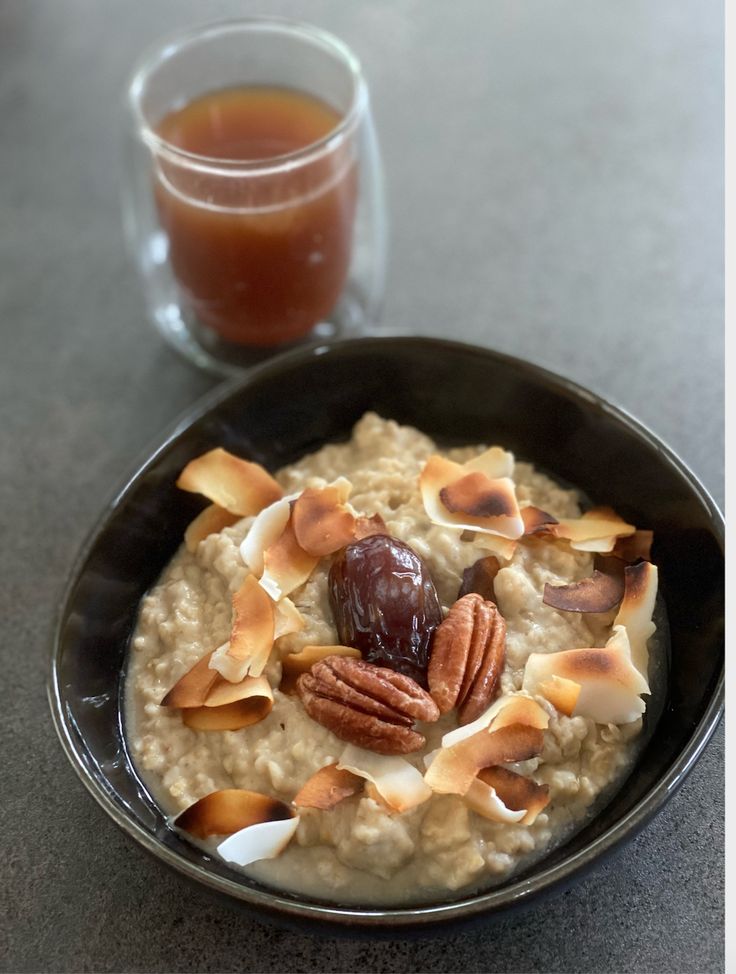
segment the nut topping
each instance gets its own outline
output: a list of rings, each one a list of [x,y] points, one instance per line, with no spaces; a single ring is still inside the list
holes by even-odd
[[[298,693],[309,716],[343,740],[379,754],[403,754],[420,749],[425,743],[425,736],[412,729],[415,720],[434,721],[440,716],[437,706],[428,693],[409,677],[386,668],[374,666],[356,658],[333,656],[317,662],[308,673],[302,674],[297,681]]]
[[[472,592],[457,601],[451,608],[446,618],[436,631],[433,642],[428,674],[430,692],[442,714],[458,707],[460,724],[469,723],[481,714],[491,701],[496,691],[504,663],[506,628],[504,620],[495,604]]]

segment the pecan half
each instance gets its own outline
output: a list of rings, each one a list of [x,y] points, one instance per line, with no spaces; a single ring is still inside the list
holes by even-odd
[[[460,724],[469,723],[481,714],[491,701],[497,689],[505,658],[506,624],[496,605],[475,593],[470,593],[456,601],[434,635],[428,673],[429,689],[442,714],[458,707]]]
[[[297,690],[308,715],[345,741],[381,754],[403,754],[420,749],[425,743],[425,737],[413,729],[415,720],[432,721],[439,719],[439,710],[431,696],[408,676],[352,657],[330,656],[314,664],[309,673],[302,674],[297,681]]]

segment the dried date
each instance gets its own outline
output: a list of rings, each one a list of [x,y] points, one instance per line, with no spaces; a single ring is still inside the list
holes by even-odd
[[[344,644],[358,648],[366,661],[408,675],[426,689],[429,648],[433,633],[442,620],[442,611],[435,587],[427,567],[419,556],[406,544],[385,534],[375,534],[349,545],[334,559],[329,576],[329,597],[340,640]]]

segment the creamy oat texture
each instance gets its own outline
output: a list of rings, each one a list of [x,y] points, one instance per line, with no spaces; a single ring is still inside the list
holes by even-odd
[[[493,823],[469,810],[458,796],[437,795],[405,814],[390,814],[371,798],[355,796],[329,811],[303,810],[295,838],[280,858],[252,864],[245,872],[277,886],[343,902],[397,903],[432,899],[504,879],[520,860],[541,854],[582,819],[598,794],[625,771],[641,721],[619,727],[561,715],[542,697],[536,699],[551,716],[542,755],[511,768],[549,786],[551,802],[531,826]],[[288,802],[318,768],[338,760],[346,744],[307,716],[298,698],[274,692],[274,709],[262,723],[238,731],[208,732],[187,729],[177,711],[158,706],[165,693],[206,653],[228,640],[231,624],[231,598],[247,574],[238,549],[253,519],[247,518],[200,543],[194,554],[181,549],[143,602],[129,662],[126,705],[127,736],[137,768],[165,812],[173,816],[215,789],[236,787],[264,792]],[[456,598],[464,569],[489,552],[460,532],[431,524],[422,505],[417,480],[426,458],[438,448],[426,435],[369,413],[360,420],[349,443],[327,446],[276,475],[286,494],[347,476],[354,487],[349,501],[359,513],[382,515],[390,533],[410,545],[428,564],[446,613]],[[590,575],[593,556],[559,544],[526,539],[494,580],[498,604],[507,624],[507,658],[500,691],[519,691],[528,654],[604,645],[614,617],[562,613],[541,603],[544,583],[564,584]],[[307,624],[301,632],[278,639],[265,673],[277,688],[283,656],[306,645],[338,643],[328,602],[327,580],[330,558],[325,558],[293,599]],[[533,504],[560,518],[580,514],[575,491],[562,489],[527,463],[516,463],[514,474],[519,505]],[[427,735],[427,750],[406,757],[424,772],[422,755],[439,746],[441,735],[456,726],[454,713],[420,729]],[[447,455],[461,463],[484,449],[480,446],[449,450]]]

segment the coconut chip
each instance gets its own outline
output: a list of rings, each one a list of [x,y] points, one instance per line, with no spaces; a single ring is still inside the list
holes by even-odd
[[[289,594],[306,582],[319,561],[318,557],[310,555],[301,548],[295,535],[292,515],[288,520],[280,536],[263,554],[264,570],[259,583],[275,603]]]
[[[543,510],[532,505],[528,505],[520,510],[521,517],[524,523],[524,535],[529,536],[541,533],[549,533],[550,526],[559,523],[557,519]]]
[[[549,717],[540,705],[530,697],[516,693],[502,696],[495,701],[474,721],[445,734],[442,739],[442,747],[450,747],[486,728],[491,727],[495,730],[513,723],[523,724],[543,730],[548,727]]]
[[[300,547],[310,555],[321,557],[334,553],[354,539],[355,527],[355,514],[345,503],[352,489],[351,482],[343,477],[322,488],[306,488],[294,503],[292,517],[295,536]]]
[[[301,674],[309,672],[314,664],[324,658],[335,655],[362,658],[361,652],[356,648],[339,645],[322,646],[318,645],[305,645],[299,652],[285,656],[282,662],[282,675],[280,689],[283,693],[296,693],[296,681]]]
[[[425,774],[424,779],[434,792],[465,795],[480,769],[494,765],[523,761],[538,755],[543,748],[544,730],[515,723],[498,729],[483,729],[469,737],[449,747],[442,747]]]
[[[269,684],[265,677],[246,677],[237,685],[219,677],[211,689],[203,706],[182,709],[182,719],[185,725],[193,729],[206,731],[225,730],[234,731],[260,722],[271,712],[273,705],[273,694]]]
[[[295,633],[302,630],[306,624],[304,618],[299,611],[291,599],[284,597],[275,605],[274,634],[274,642],[283,636]]]
[[[203,839],[213,835],[230,835],[254,824],[292,819],[294,815],[293,809],[282,801],[259,793],[242,789],[222,789],[211,793],[200,799],[176,817],[173,823],[176,827]]]
[[[293,800],[292,805],[299,807],[308,807],[327,810],[354,794],[363,787],[362,779],[349,770],[338,768],[338,764],[331,764],[322,768],[309,778],[299,791]]]
[[[213,653],[209,652],[189,670],[179,680],[168,692],[161,702],[161,706],[168,707],[187,708],[204,706],[205,701],[213,685],[218,679],[218,673],[210,667],[210,661]]]
[[[523,535],[524,527],[516,499],[514,483],[509,477],[490,478],[486,470],[480,470],[477,457],[474,466],[461,465],[437,455],[431,455],[419,478],[420,488],[425,509],[431,521],[442,526],[477,531],[513,540]]]
[[[478,776],[473,779],[463,798],[467,806],[481,816],[492,821],[507,824],[513,824],[520,823],[525,817],[527,813],[526,809],[515,810],[508,807],[493,788],[487,784]]]
[[[505,807],[516,812],[521,810],[525,813],[519,822],[523,825],[531,825],[550,801],[549,786],[538,784],[531,779],[512,771],[501,767],[489,767],[478,772],[478,779],[493,790]]]
[[[496,601],[494,586],[495,578],[501,566],[497,558],[492,555],[477,559],[471,566],[463,570],[462,583],[457,596],[458,600],[468,594],[475,593],[481,595],[484,600]]]
[[[276,858],[286,847],[296,832],[300,820],[298,815],[290,820],[267,822],[251,825],[232,835],[217,846],[217,851],[224,860],[243,866],[259,860]]]
[[[204,508],[187,527],[184,538],[185,545],[188,551],[195,552],[200,542],[210,535],[219,532],[235,523],[240,519],[240,515],[234,514],[214,503]]]
[[[216,448],[190,461],[183,470],[176,483],[180,489],[205,495],[209,500],[230,512],[241,517],[255,515],[265,507],[281,497],[283,492],[279,485],[261,465],[240,458],[221,448]]]
[[[380,514],[376,513],[370,516],[359,516],[355,519],[354,536],[354,540],[361,540],[367,537],[377,534],[387,534],[388,530],[385,522]]]
[[[465,471],[480,471],[490,479],[511,478],[514,470],[514,455],[500,447],[493,446],[461,465]]]
[[[431,797],[432,790],[425,782],[420,772],[404,758],[377,754],[349,744],[343,752],[337,766],[373,783],[382,799],[393,809],[398,812],[404,812],[421,804]]]
[[[580,693],[581,685],[575,681],[557,676],[553,676],[537,685],[537,693],[543,697],[560,712],[567,716],[573,716]]]
[[[499,559],[505,563],[510,562],[516,551],[518,544],[517,540],[511,540],[495,535],[484,533],[477,533],[473,536],[473,540],[476,545],[490,552],[492,557]]]
[[[597,507],[589,510],[579,518],[571,519],[560,519],[557,524],[549,525],[548,529],[551,536],[569,541],[573,549],[584,551],[607,553],[613,551],[617,538],[635,534],[636,527],[626,523],[609,507]]]
[[[274,544],[281,536],[289,520],[291,509],[290,504],[299,494],[293,494],[276,501],[265,508],[257,515],[240,546],[241,557],[252,573],[258,576],[262,575],[264,568],[264,552]]]
[[[622,603],[614,622],[614,626],[625,626],[629,641],[632,662],[642,676],[646,677],[648,670],[648,657],[647,642],[657,628],[652,620],[658,588],[658,568],[650,562],[642,562],[633,566],[627,566],[624,573],[625,581],[625,590]]]
[[[544,587],[543,603],[559,610],[582,613],[600,613],[607,612],[620,602],[624,593],[624,583],[622,575],[615,571],[600,570],[596,568],[590,576],[574,583],[555,587],[547,582]],[[603,567],[614,559],[602,559],[601,563]]]
[[[651,560],[651,548],[653,541],[653,532],[649,530],[638,530],[632,535],[617,539],[612,552],[614,556],[626,562],[634,562],[640,559]]]
[[[231,682],[238,683],[246,676],[260,676],[266,664],[274,642],[275,628],[273,603],[253,575],[248,575],[242,585],[233,596],[234,621],[229,641],[216,649],[212,655],[210,666]]]
[[[614,625],[612,635],[604,648],[582,648],[547,654],[530,654],[524,672],[523,689],[531,694],[542,692],[540,688],[555,676],[579,684],[581,688],[572,714],[592,719],[597,723],[625,724],[636,720],[646,709],[640,695],[650,693],[647,682],[633,664],[626,629],[621,625]]]

